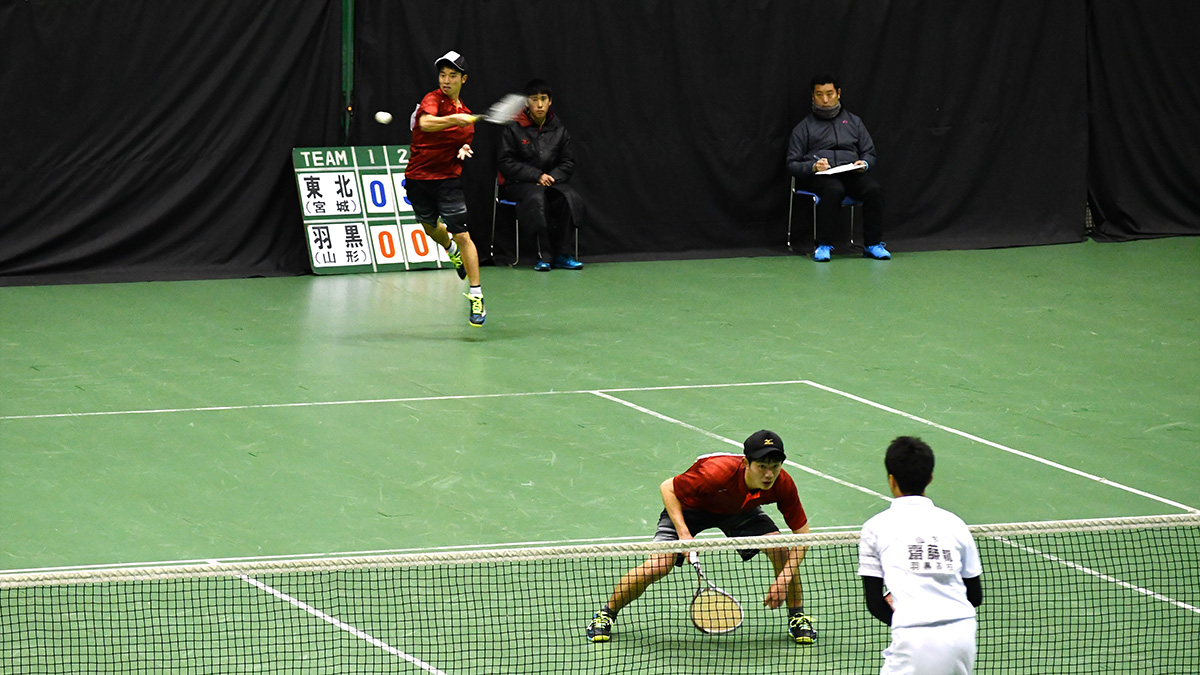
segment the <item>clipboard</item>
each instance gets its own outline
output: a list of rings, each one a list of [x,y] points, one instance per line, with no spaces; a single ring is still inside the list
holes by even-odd
[[[858,171],[865,170],[867,167],[863,165],[851,164],[847,164],[834,167],[823,171],[815,172],[815,175],[829,175],[852,171]]]

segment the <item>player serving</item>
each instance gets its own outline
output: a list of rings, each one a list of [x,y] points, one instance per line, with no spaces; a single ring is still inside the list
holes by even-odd
[[[434,62],[438,72],[439,88],[425,95],[414,111],[410,121],[412,135],[410,160],[405,173],[407,196],[419,221],[428,235],[445,248],[460,278],[467,278],[471,287],[467,296],[470,302],[469,323],[473,326],[483,326],[486,316],[480,279],[478,255],[468,230],[468,214],[461,182],[462,162],[473,155],[470,144],[473,139],[475,117],[460,99],[461,87],[468,80],[466,58],[454,51],[449,51]]]
[[[782,439],[772,431],[761,430],[751,435],[743,444],[744,454],[719,453],[702,456],[684,473],[664,481],[660,487],[665,508],[661,513],[654,541],[689,540],[704,530],[717,527],[728,537],[780,535],[779,529],[761,507],[775,502],[793,533],[809,533],[808,522],[793,480],[782,467],[785,456]],[[765,553],[773,564],[775,576],[762,604],[773,609],[786,603],[789,610],[789,634],[797,643],[812,644],[817,636],[812,621],[802,610],[802,590],[798,570],[805,553],[805,547],[767,549]],[[585,632],[591,642],[607,642],[619,611],[639,597],[653,583],[663,578],[686,558],[681,554],[655,554],[642,564],[626,573],[616,586],[606,604],[596,612]],[[745,561],[754,557],[759,550],[738,551]]]
[[[887,510],[869,519],[862,529],[859,547],[859,569],[866,603],[871,614],[892,628],[892,643],[883,653],[885,661],[880,674],[971,675],[977,650],[975,608],[982,604],[981,563],[973,537],[964,522],[955,514],[937,507],[923,494],[933,476],[934,458],[932,449],[917,437],[898,437],[886,448],[885,465],[892,494],[896,497]]]

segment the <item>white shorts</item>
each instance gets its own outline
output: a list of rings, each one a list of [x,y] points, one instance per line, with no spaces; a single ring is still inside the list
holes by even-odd
[[[881,675],[971,675],[976,657],[976,619],[970,618],[943,624],[892,629],[892,642],[883,652],[884,664],[880,671]]]

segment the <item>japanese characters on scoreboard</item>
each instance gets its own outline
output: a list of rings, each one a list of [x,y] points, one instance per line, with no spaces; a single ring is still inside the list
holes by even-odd
[[[409,146],[358,146],[354,147],[293,148],[293,163],[312,269],[318,274],[400,271],[412,269],[452,267],[443,248],[427,236],[418,222],[406,197],[404,173],[409,155]]]

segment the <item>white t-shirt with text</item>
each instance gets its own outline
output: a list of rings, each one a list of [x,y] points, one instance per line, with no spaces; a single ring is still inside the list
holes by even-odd
[[[892,596],[894,613],[891,627],[926,626],[975,616],[975,608],[967,601],[964,579],[982,575],[982,567],[976,545],[964,521],[953,513],[935,506],[931,500],[923,496],[904,496],[893,500],[889,508],[868,520],[862,530],[859,546],[859,576],[881,577]]]

